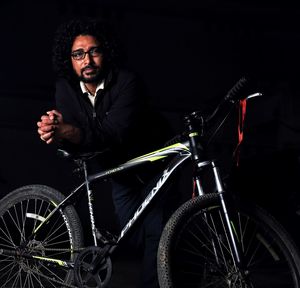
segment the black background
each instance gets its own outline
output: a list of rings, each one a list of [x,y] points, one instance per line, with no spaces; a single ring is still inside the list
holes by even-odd
[[[103,17],[112,22],[123,46],[129,68],[138,73],[144,82],[151,106],[168,122],[173,135],[182,130],[181,116],[193,110],[210,110],[242,76],[250,76],[255,91],[263,92],[264,96],[248,103],[245,133],[245,141],[242,152],[240,169],[236,173],[236,184],[244,193],[255,197],[260,202],[289,223],[288,227],[297,224],[298,195],[300,128],[300,102],[298,88],[300,33],[300,9],[286,1],[280,4],[273,1],[196,1],[146,0],[140,1],[94,0],[18,1],[1,1],[0,34],[1,39],[0,52],[1,57],[0,84],[0,186],[3,195],[12,189],[26,184],[43,183],[64,191],[72,187],[73,179],[69,163],[56,157],[56,149],[41,142],[36,131],[36,122],[44,112],[54,107],[53,99],[54,85],[51,64],[51,47],[54,32],[60,22],[77,15],[87,15]],[[230,157],[237,140],[235,122],[230,120],[224,132],[219,135],[216,149],[224,159],[224,166],[231,166]]]

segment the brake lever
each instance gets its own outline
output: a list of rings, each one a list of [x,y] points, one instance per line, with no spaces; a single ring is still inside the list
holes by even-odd
[[[247,100],[251,98],[262,96],[263,96],[263,94],[258,92],[256,93],[255,93],[248,95],[245,99]]]

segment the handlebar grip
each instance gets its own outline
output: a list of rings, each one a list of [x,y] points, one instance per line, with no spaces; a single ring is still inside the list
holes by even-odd
[[[233,86],[222,100],[215,109],[212,114],[209,115],[205,120],[206,123],[210,122],[215,116],[223,105],[227,102],[233,102],[230,104],[233,104],[242,97],[240,97],[240,91],[245,85],[247,81],[248,80],[244,77],[240,79],[239,79],[234,86]]]
[[[243,78],[239,79],[233,87],[232,87],[224,98],[224,101],[238,100],[240,99],[239,94],[240,90],[244,87],[247,82],[247,80],[244,76]]]

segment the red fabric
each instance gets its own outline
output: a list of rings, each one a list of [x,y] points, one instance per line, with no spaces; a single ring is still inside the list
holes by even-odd
[[[195,192],[196,188],[196,181],[194,179],[193,184],[192,198],[194,199],[196,196]]]
[[[244,100],[240,100],[239,105],[239,114],[238,133],[238,143],[235,152],[235,157],[237,167],[239,165],[239,161],[240,145],[241,144],[243,140],[244,124],[246,113],[246,105],[247,101],[245,98]]]

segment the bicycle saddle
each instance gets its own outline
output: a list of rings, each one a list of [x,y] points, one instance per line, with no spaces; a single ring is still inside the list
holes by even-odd
[[[58,149],[57,151],[57,155],[62,158],[76,160],[81,160],[85,161],[93,158],[101,154],[103,155],[104,154],[109,151],[109,149],[105,149],[101,151],[85,152],[74,152],[74,153],[67,151],[63,149]]]

